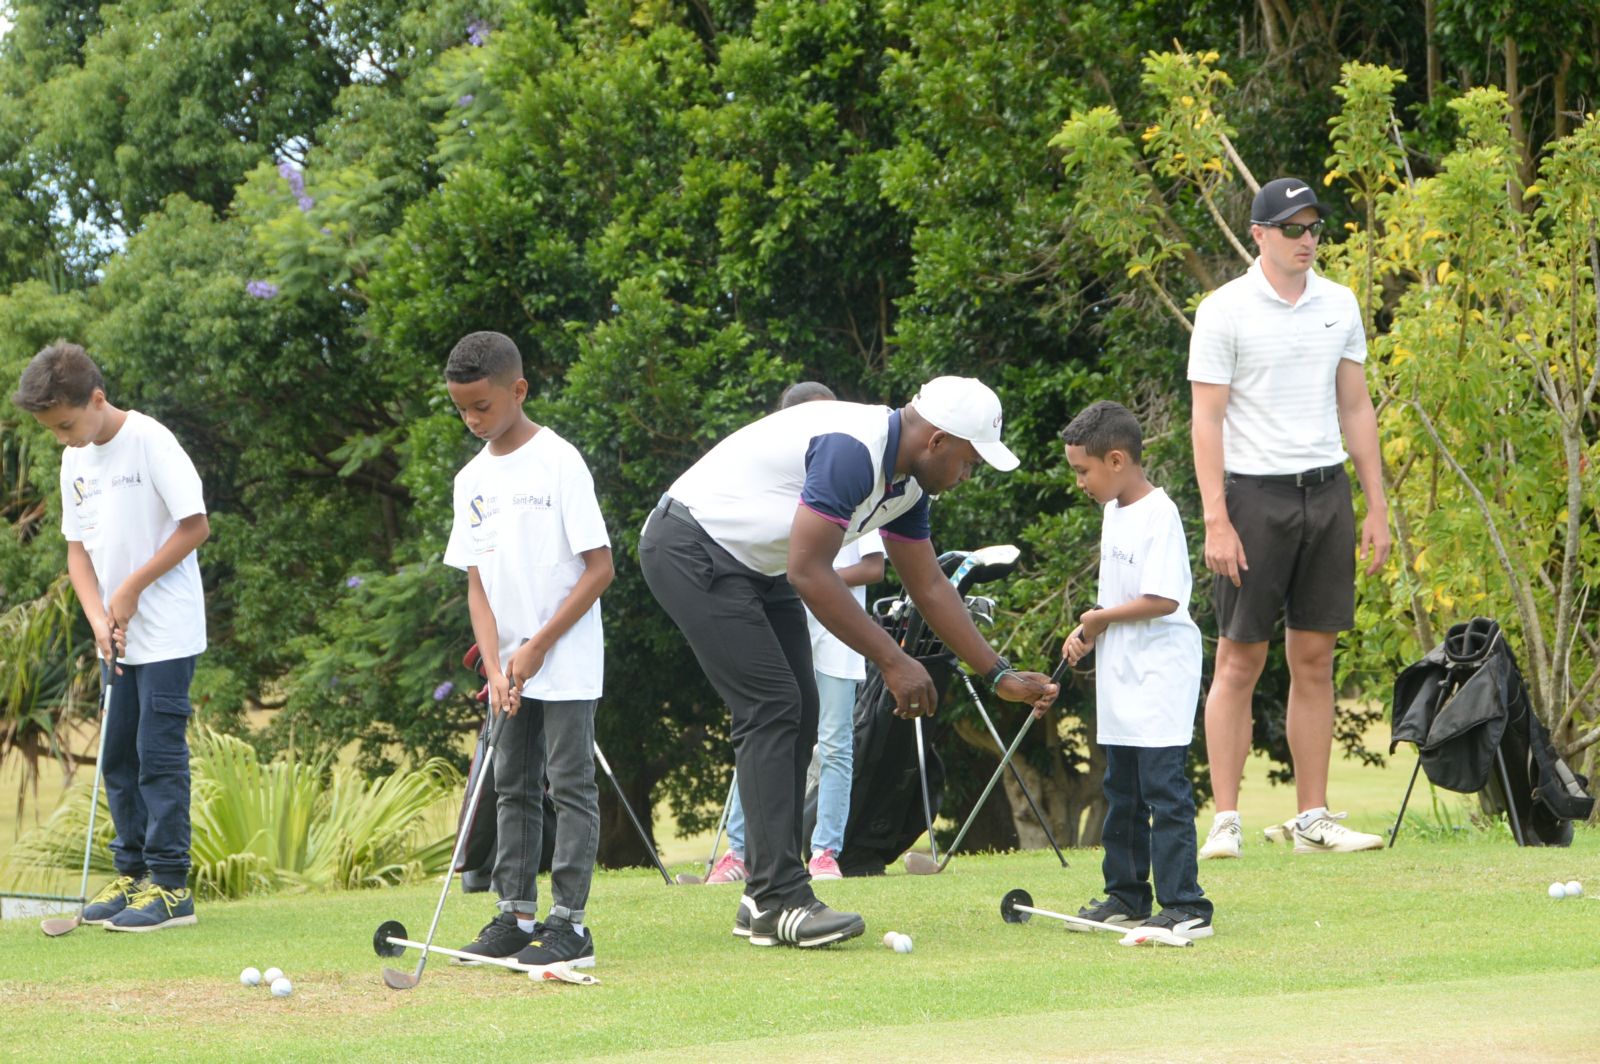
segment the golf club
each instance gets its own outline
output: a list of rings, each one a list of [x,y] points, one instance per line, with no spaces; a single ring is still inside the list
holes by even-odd
[[[421,980],[437,926],[468,836],[467,826],[472,824],[488,772],[481,772],[470,791],[466,813],[461,819],[452,856],[425,943],[421,946],[422,952],[414,972],[408,974],[386,966],[381,973],[385,984],[393,990],[413,989]],[[495,747],[508,715],[491,707],[490,716],[494,720],[484,757],[486,763],[492,762]]]
[[[963,840],[980,810],[990,795],[1035,718],[1035,714],[1029,711],[1013,742],[1005,751],[1000,764],[991,777],[973,808],[972,812],[947,851],[942,861],[934,862],[918,851],[912,851],[905,854],[904,863],[907,872],[916,875],[931,875],[941,873]],[[1050,681],[1058,686],[1058,693],[1052,707],[1059,701],[1061,680],[1069,666],[1064,658],[1052,676]]]
[[[1068,864],[1046,819],[1037,805],[1028,787],[1013,763],[1010,765],[1012,776],[1022,792],[1032,813],[1044,832],[1062,867],[1067,868]],[[1002,740],[989,715],[975,687],[969,674],[962,670],[961,677],[969,694],[997,748],[1002,748]]]
[[[420,949],[426,953],[435,953],[471,963],[492,965],[518,971],[527,971],[512,958],[491,957],[417,942],[406,938],[407,931],[399,921],[389,920],[380,925],[374,934],[373,941],[374,950],[379,957],[394,958],[401,956],[406,948]]]
[[[931,860],[937,864],[939,860],[933,822],[928,784],[922,725],[922,716],[913,717],[915,750],[916,750],[928,841],[931,853]]]
[[[1121,936],[1120,944],[1129,946],[1151,943],[1177,947],[1193,946],[1193,942],[1176,933],[1156,928],[1119,926],[1033,907],[1031,894],[1019,888],[1010,891],[1003,897],[1000,907],[1003,920],[1008,923],[1025,923],[1034,915],[1060,920],[1069,925],[1117,933]]]
[[[624,810],[667,885],[674,885],[673,878],[664,865],[649,836],[633,810],[599,745],[596,741],[593,745],[594,753],[601,767],[611,783]]]
[[[737,776],[736,771],[731,780],[727,796],[719,819],[710,854],[706,863],[706,872],[704,877],[689,873],[680,873],[675,878],[680,885],[700,885],[707,882],[713,869],[723,833],[729,819],[732,801],[736,792]]]
[[[41,930],[48,937],[59,937],[74,930],[83,923],[83,915],[88,903],[87,890],[105,748],[109,708],[116,670],[114,659],[109,666],[102,661],[101,668],[102,689],[101,696],[100,731],[94,778],[91,797],[79,894],[80,908],[76,916],[51,918],[41,921]]]

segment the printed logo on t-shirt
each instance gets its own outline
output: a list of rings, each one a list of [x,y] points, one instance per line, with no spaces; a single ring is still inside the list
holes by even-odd
[[[478,494],[471,499],[468,505],[470,536],[474,553],[483,554],[494,552],[497,545],[498,531],[490,519],[501,512],[498,497]]]
[[[81,506],[89,499],[100,494],[97,478],[91,479],[80,476],[72,480],[72,486],[75,506]]]
[[[110,489],[115,490],[143,486],[142,472],[136,471],[131,474],[116,474],[111,477]]]
[[[548,493],[542,494],[516,493],[511,496],[511,504],[514,509],[526,510],[531,509],[548,510],[553,508],[553,497]]]
[[[1107,548],[1107,553],[1112,560],[1131,566],[1137,564],[1136,557],[1130,552],[1124,550],[1117,546],[1113,545]]]
[[[78,526],[79,534],[87,539],[92,537],[98,531],[100,498],[103,492],[98,477],[78,476],[72,482],[73,503]]]

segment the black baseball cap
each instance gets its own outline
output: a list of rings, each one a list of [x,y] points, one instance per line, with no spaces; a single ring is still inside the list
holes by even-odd
[[[1272,180],[1262,186],[1254,198],[1251,211],[1251,224],[1272,224],[1279,223],[1308,207],[1314,208],[1321,218],[1327,218],[1329,210],[1318,202],[1314,189],[1303,180],[1285,177]]]

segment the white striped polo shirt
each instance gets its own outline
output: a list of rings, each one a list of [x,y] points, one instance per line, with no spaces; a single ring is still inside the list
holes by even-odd
[[[1306,291],[1294,305],[1279,297],[1263,274],[1258,258],[1243,275],[1218,288],[1199,304],[1190,343],[1188,380],[1231,387],[1224,425],[1224,467],[1228,472],[1253,475],[1293,473],[1343,463],[1348,455],[1342,445],[1334,379],[1341,360],[1365,363],[1366,343],[1358,303],[1352,290],[1308,270]]]

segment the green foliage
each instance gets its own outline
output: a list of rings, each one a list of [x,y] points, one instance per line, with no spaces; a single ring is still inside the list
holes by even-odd
[[[239,739],[200,728],[192,737],[192,887],[201,898],[236,898],[271,892],[370,888],[415,881],[445,872],[453,851],[453,816],[461,778],[445,762],[435,760],[370,781],[348,766],[330,766],[326,759],[287,754],[263,764],[251,746]],[[23,836],[7,856],[7,874],[79,867],[87,824],[89,787],[76,787],[46,823]],[[91,870],[111,874],[109,848],[114,832],[102,791]]]

